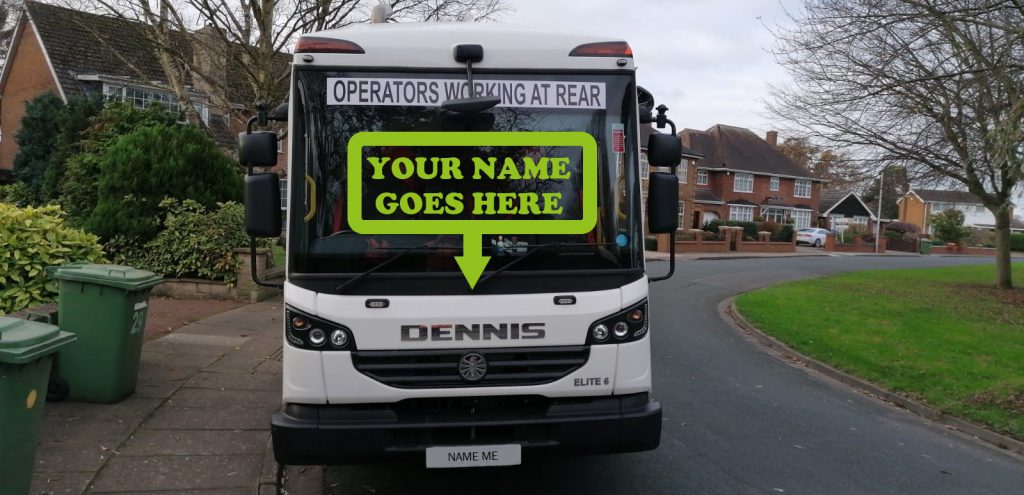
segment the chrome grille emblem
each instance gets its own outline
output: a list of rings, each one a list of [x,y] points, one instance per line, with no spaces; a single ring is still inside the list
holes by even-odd
[[[475,352],[470,352],[463,355],[460,359],[458,364],[458,368],[460,376],[464,381],[471,382],[477,382],[485,377],[487,370],[487,362],[482,354]]]

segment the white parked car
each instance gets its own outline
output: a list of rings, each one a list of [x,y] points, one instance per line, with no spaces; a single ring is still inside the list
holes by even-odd
[[[807,244],[816,247],[821,247],[825,244],[826,236],[830,231],[826,229],[816,228],[805,228],[797,231],[796,236],[796,244]]]

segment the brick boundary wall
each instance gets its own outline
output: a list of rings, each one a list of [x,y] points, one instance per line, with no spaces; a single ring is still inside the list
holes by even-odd
[[[250,255],[248,248],[239,248],[234,250],[238,265],[237,282],[233,285],[218,281],[198,279],[186,279],[166,278],[165,282],[153,288],[152,295],[181,299],[207,299],[236,300],[254,303],[266,299],[280,291],[256,285],[251,276]],[[264,249],[257,250],[258,274],[263,280],[283,277],[284,272],[282,267],[268,268],[270,251]]]
[[[853,244],[842,244],[836,243],[835,235],[826,235],[825,251],[830,252],[863,253],[875,253],[875,247],[874,243],[866,243],[862,241],[858,241]],[[878,252],[880,254],[886,252],[888,238],[882,237],[879,239]]]
[[[995,256],[996,252],[996,248],[971,247],[967,247],[947,244],[943,246],[931,246],[931,254],[948,255],[961,255],[984,256]]]

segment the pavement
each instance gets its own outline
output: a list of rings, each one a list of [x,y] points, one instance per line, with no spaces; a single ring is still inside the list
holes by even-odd
[[[992,263],[983,258],[861,256],[722,260],[681,262],[673,279],[651,286],[654,394],[665,408],[661,447],[651,452],[613,456],[537,458],[517,467],[450,471],[425,469],[421,463],[287,468],[282,478],[284,492],[295,494],[524,493],[937,493],[1020,493],[1024,482],[1024,460],[774,357],[736,332],[717,315],[717,303],[737,293],[784,281],[854,270]],[[271,301],[247,306],[199,321],[145,344],[136,394],[118,404],[47,403],[32,493],[130,493],[277,494],[277,468],[269,448],[269,415],[280,407],[281,302]],[[664,264],[654,261],[652,271],[664,270]]]
[[[47,403],[37,452],[32,494],[127,493],[160,493],[237,494],[276,493],[277,467],[269,450],[269,415],[281,406],[281,329],[282,310],[280,300],[246,306],[210,317],[144,344],[136,393],[119,404]]]
[[[857,256],[881,256],[904,257],[921,257],[921,254],[896,251],[887,251],[883,253],[850,253],[828,252],[821,248],[816,248],[808,246],[797,246],[794,252],[780,253],[719,252],[699,253],[676,253],[677,262],[684,260],[719,260],[742,259],[773,258],[784,258],[826,256],[836,257]],[[666,261],[670,259],[670,253],[652,251],[645,251],[645,258],[650,261]]]

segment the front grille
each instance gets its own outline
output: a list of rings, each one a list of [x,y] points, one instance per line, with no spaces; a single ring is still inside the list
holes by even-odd
[[[416,350],[400,351],[352,351],[353,364],[357,370],[379,382],[393,387],[406,388],[481,387],[524,385],[538,385],[552,382],[569,374],[586,364],[589,354],[589,346],[562,346],[521,348]],[[463,355],[473,352],[483,355],[487,362],[487,371],[483,378],[475,382],[466,381],[460,376],[458,365]]]

